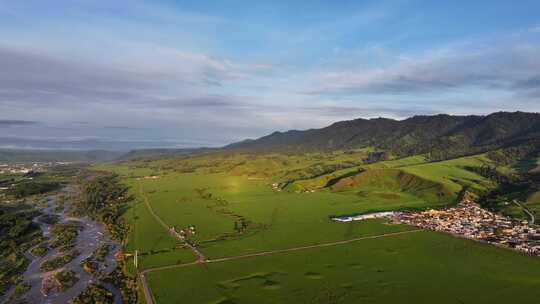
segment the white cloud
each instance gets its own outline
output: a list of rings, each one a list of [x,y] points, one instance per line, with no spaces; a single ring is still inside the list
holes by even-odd
[[[380,94],[385,95],[413,93],[417,94],[428,93],[443,93],[449,90],[463,89],[468,87],[494,90],[513,91],[517,92],[532,89],[539,84],[535,81],[529,81],[540,75],[540,63],[537,59],[540,55],[540,44],[533,44],[526,41],[509,41],[501,40],[491,42],[497,44],[497,48],[490,44],[478,43],[470,43],[455,47],[437,49],[414,55],[403,56],[397,56],[393,64],[383,68],[342,69],[316,73],[311,76],[312,82],[311,89],[306,90],[306,94],[336,94],[353,96],[360,94]]]

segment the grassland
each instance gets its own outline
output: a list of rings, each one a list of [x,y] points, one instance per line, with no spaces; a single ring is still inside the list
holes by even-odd
[[[145,206],[144,198],[141,195],[139,185],[135,178],[126,178],[125,181],[130,187],[131,194],[136,198],[130,205],[124,216],[131,228],[129,232],[125,249],[129,252],[139,251],[140,257],[140,263],[141,267],[167,265],[190,261],[194,260],[194,255],[189,251],[181,247],[177,241],[171,237],[167,231],[163,229]]]
[[[146,199],[158,216],[168,225],[181,229],[191,225],[196,227],[196,234],[190,238],[208,257],[213,258],[341,240],[366,235],[371,235],[403,230],[408,228],[363,222],[337,225],[330,218],[337,215],[365,213],[375,211],[417,208],[418,209],[453,203],[464,186],[473,184],[477,187],[489,187],[489,181],[462,168],[467,165],[478,165],[488,161],[481,156],[428,164],[426,157],[418,156],[366,165],[359,161],[365,155],[366,149],[347,153],[340,152],[327,155],[288,156],[275,154],[265,155],[207,155],[150,161],[136,161],[100,168],[114,171],[123,176],[136,200],[125,215],[133,227],[127,247],[128,251],[138,250],[141,254],[141,266],[145,268],[194,261],[196,256],[182,247],[164,230],[150,214],[144,203]],[[313,182],[327,187],[305,188],[305,184]],[[278,182],[284,190],[278,191],[270,186]],[[327,186],[331,179],[334,185]]]
[[[521,159],[511,165],[502,168],[502,172],[505,172],[514,178],[515,181],[501,184],[485,198],[484,205],[489,208],[493,209],[508,216],[524,220],[531,220],[530,213],[534,216],[537,224],[540,223],[540,157],[536,156]],[[498,167],[499,172],[501,167]]]
[[[420,232],[373,240],[368,240],[342,246],[211,264],[159,271],[147,275],[157,303],[177,303],[181,299],[186,303],[402,303],[535,303],[540,295],[538,288],[540,271],[540,260],[518,255],[513,252],[432,232]]]
[[[368,223],[353,223],[349,225],[336,225],[328,216],[363,212],[400,206],[386,201],[370,203],[366,200],[358,200],[355,196],[334,194],[325,192],[315,193],[303,193],[273,192],[265,182],[249,180],[243,177],[226,176],[222,174],[202,175],[191,174],[170,174],[162,176],[159,180],[138,180],[134,187],[142,190],[157,214],[167,223],[180,229],[192,225],[196,227],[197,234],[191,238],[208,257],[213,258],[305,245],[344,239],[364,235],[369,235],[402,230],[406,227],[384,225]],[[178,243],[162,227],[158,225],[141,202],[137,202],[127,213],[136,213],[136,222],[130,238],[129,248],[137,249],[144,254],[141,258],[143,268],[191,261],[196,258],[187,250],[178,248]],[[207,194],[212,194],[212,198],[201,198],[192,187],[199,185],[204,186]],[[242,231],[235,230],[235,225],[243,221],[247,225],[246,229]]]
[[[125,249],[130,252],[139,250],[139,271],[165,266],[183,264],[195,261],[197,256],[173,237],[150,212],[149,207],[168,226],[173,226],[178,230],[193,226],[196,233],[187,237],[209,260],[312,245],[411,230],[408,226],[388,225],[381,220],[345,223],[332,222],[331,217],[380,211],[441,207],[455,203],[464,189],[478,193],[494,188],[494,183],[467,168],[490,164],[490,160],[480,155],[432,163],[423,155],[366,164],[362,160],[371,149],[329,154],[285,155],[212,154],[145,161],[134,161],[102,166],[95,169],[113,171],[121,175],[135,199],[123,216],[132,226]],[[396,302],[412,289],[410,296],[417,303],[429,303],[439,292],[444,298],[441,303],[467,302],[475,297],[475,280],[479,280],[486,271],[491,273],[478,287],[478,293],[485,294],[479,303],[503,299],[515,291],[528,300],[530,295],[520,293],[539,281],[532,278],[538,274],[531,268],[539,262],[511,252],[433,233],[423,232],[404,236],[364,241],[349,245],[218,263],[147,273],[150,287],[158,303],[176,303],[178,299],[189,299],[193,303],[274,303],[288,301],[303,303],[330,303],[351,302],[354,298],[370,303]],[[506,285],[505,289],[489,295],[489,287]],[[499,268],[500,263],[517,264],[511,269]],[[457,299],[454,293],[463,288],[463,298]]]

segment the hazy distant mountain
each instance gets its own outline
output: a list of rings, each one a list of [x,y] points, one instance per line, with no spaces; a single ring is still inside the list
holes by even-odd
[[[118,160],[148,159],[158,158],[162,157],[183,155],[195,153],[199,153],[210,152],[216,149],[210,148],[186,148],[184,149],[141,149],[133,150],[125,154],[118,158]]]
[[[136,149],[175,149],[184,146],[193,146],[192,142],[177,142],[154,140],[119,140],[91,138],[89,139],[50,139],[32,138],[10,137],[0,137],[0,149],[27,150],[78,150],[83,151],[96,150],[119,151],[127,152]]]
[[[435,158],[443,158],[465,154],[476,153],[509,146],[532,145],[539,148],[540,136],[540,113],[508,112],[499,112],[484,116],[454,116],[450,115],[416,116],[403,120],[396,120],[383,118],[371,119],[357,119],[349,121],[337,122],[325,128],[300,131],[275,132],[255,140],[245,141],[229,145],[225,148],[229,150],[254,151],[278,151],[295,152],[326,151],[356,148],[371,146],[376,148],[388,150],[398,155],[408,155],[420,153],[432,153]]]
[[[83,151],[37,150],[0,150],[0,162],[6,162],[10,163],[17,162],[49,162],[53,161],[64,162],[91,162],[108,161],[113,160],[122,155],[122,152],[116,152],[95,150],[91,151]]]
[[[403,120],[396,120],[384,118],[368,119],[359,119],[337,122],[324,128],[299,131],[276,132],[258,139],[234,143],[219,149],[207,148],[190,148],[186,149],[166,148],[154,148],[152,142],[106,142],[97,140],[61,141],[34,140],[11,138],[0,138],[0,161],[91,161],[122,160],[140,158],[154,158],[166,156],[219,151],[272,152],[299,153],[354,149],[368,146],[387,151],[399,156],[427,153],[434,159],[442,159],[510,147],[526,147],[525,151],[540,151],[540,113],[498,112],[485,116],[454,116],[450,115],[416,116]],[[8,146],[25,147],[25,149],[1,149]]]

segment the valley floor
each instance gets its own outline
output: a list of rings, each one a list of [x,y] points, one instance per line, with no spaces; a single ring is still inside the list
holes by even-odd
[[[166,269],[146,274],[156,303],[177,303],[181,299],[185,303],[408,303],[535,303],[540,295],[538,288],[540,271],[540,260],[525,256],[518,255],[513,252],[433,232],[424,231],[381,238],[368,239],[343,245],[224,262],[192,265],[188,267]]]
[[[132,227],[125,250],[138,253],[138,268],[130,271],[139,274],[147,303],[176,303],[181,300],[186,303],[394,303],[404,299],[414,303],[466,303],[503,303],[514,300],[520,303],[534,303],[539,294],[532,289],[540,283],[540,260],[495,247],[430,231],[421,231],[408,225],[389,225],[382,219],[336,223],[332,217],[383,211],[412,211],[455,204],[464,188],[480,190],[493,187],[493,182],[465,168],[469,166],[480,166],[490,162],[481,155],[442,162],[431,163],[419,156],[367,165],[352,163],[346,169],[333,164],[348,162],[347,157],[358,157],[343,154],[324,158],[317,156],[288,156],[216,155],[145,162],[134,161],[95,169],[114,171],[120,175],[136,198],[124,215]]]

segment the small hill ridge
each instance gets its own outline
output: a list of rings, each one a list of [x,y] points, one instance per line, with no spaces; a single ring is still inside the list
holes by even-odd
[[[385,193],[405,193],[416,197],[424,201],[443,202],[448,202],[455,198],[454,193],[443,185],[443,184],[425,179],[398,169],[375,169],[361,172],[355,175],[343,178],[330,187],[331,191],[336,192],[354,192],[360,194],[369,192],[372,193],[379,193],[382,197],[389,198]]]

